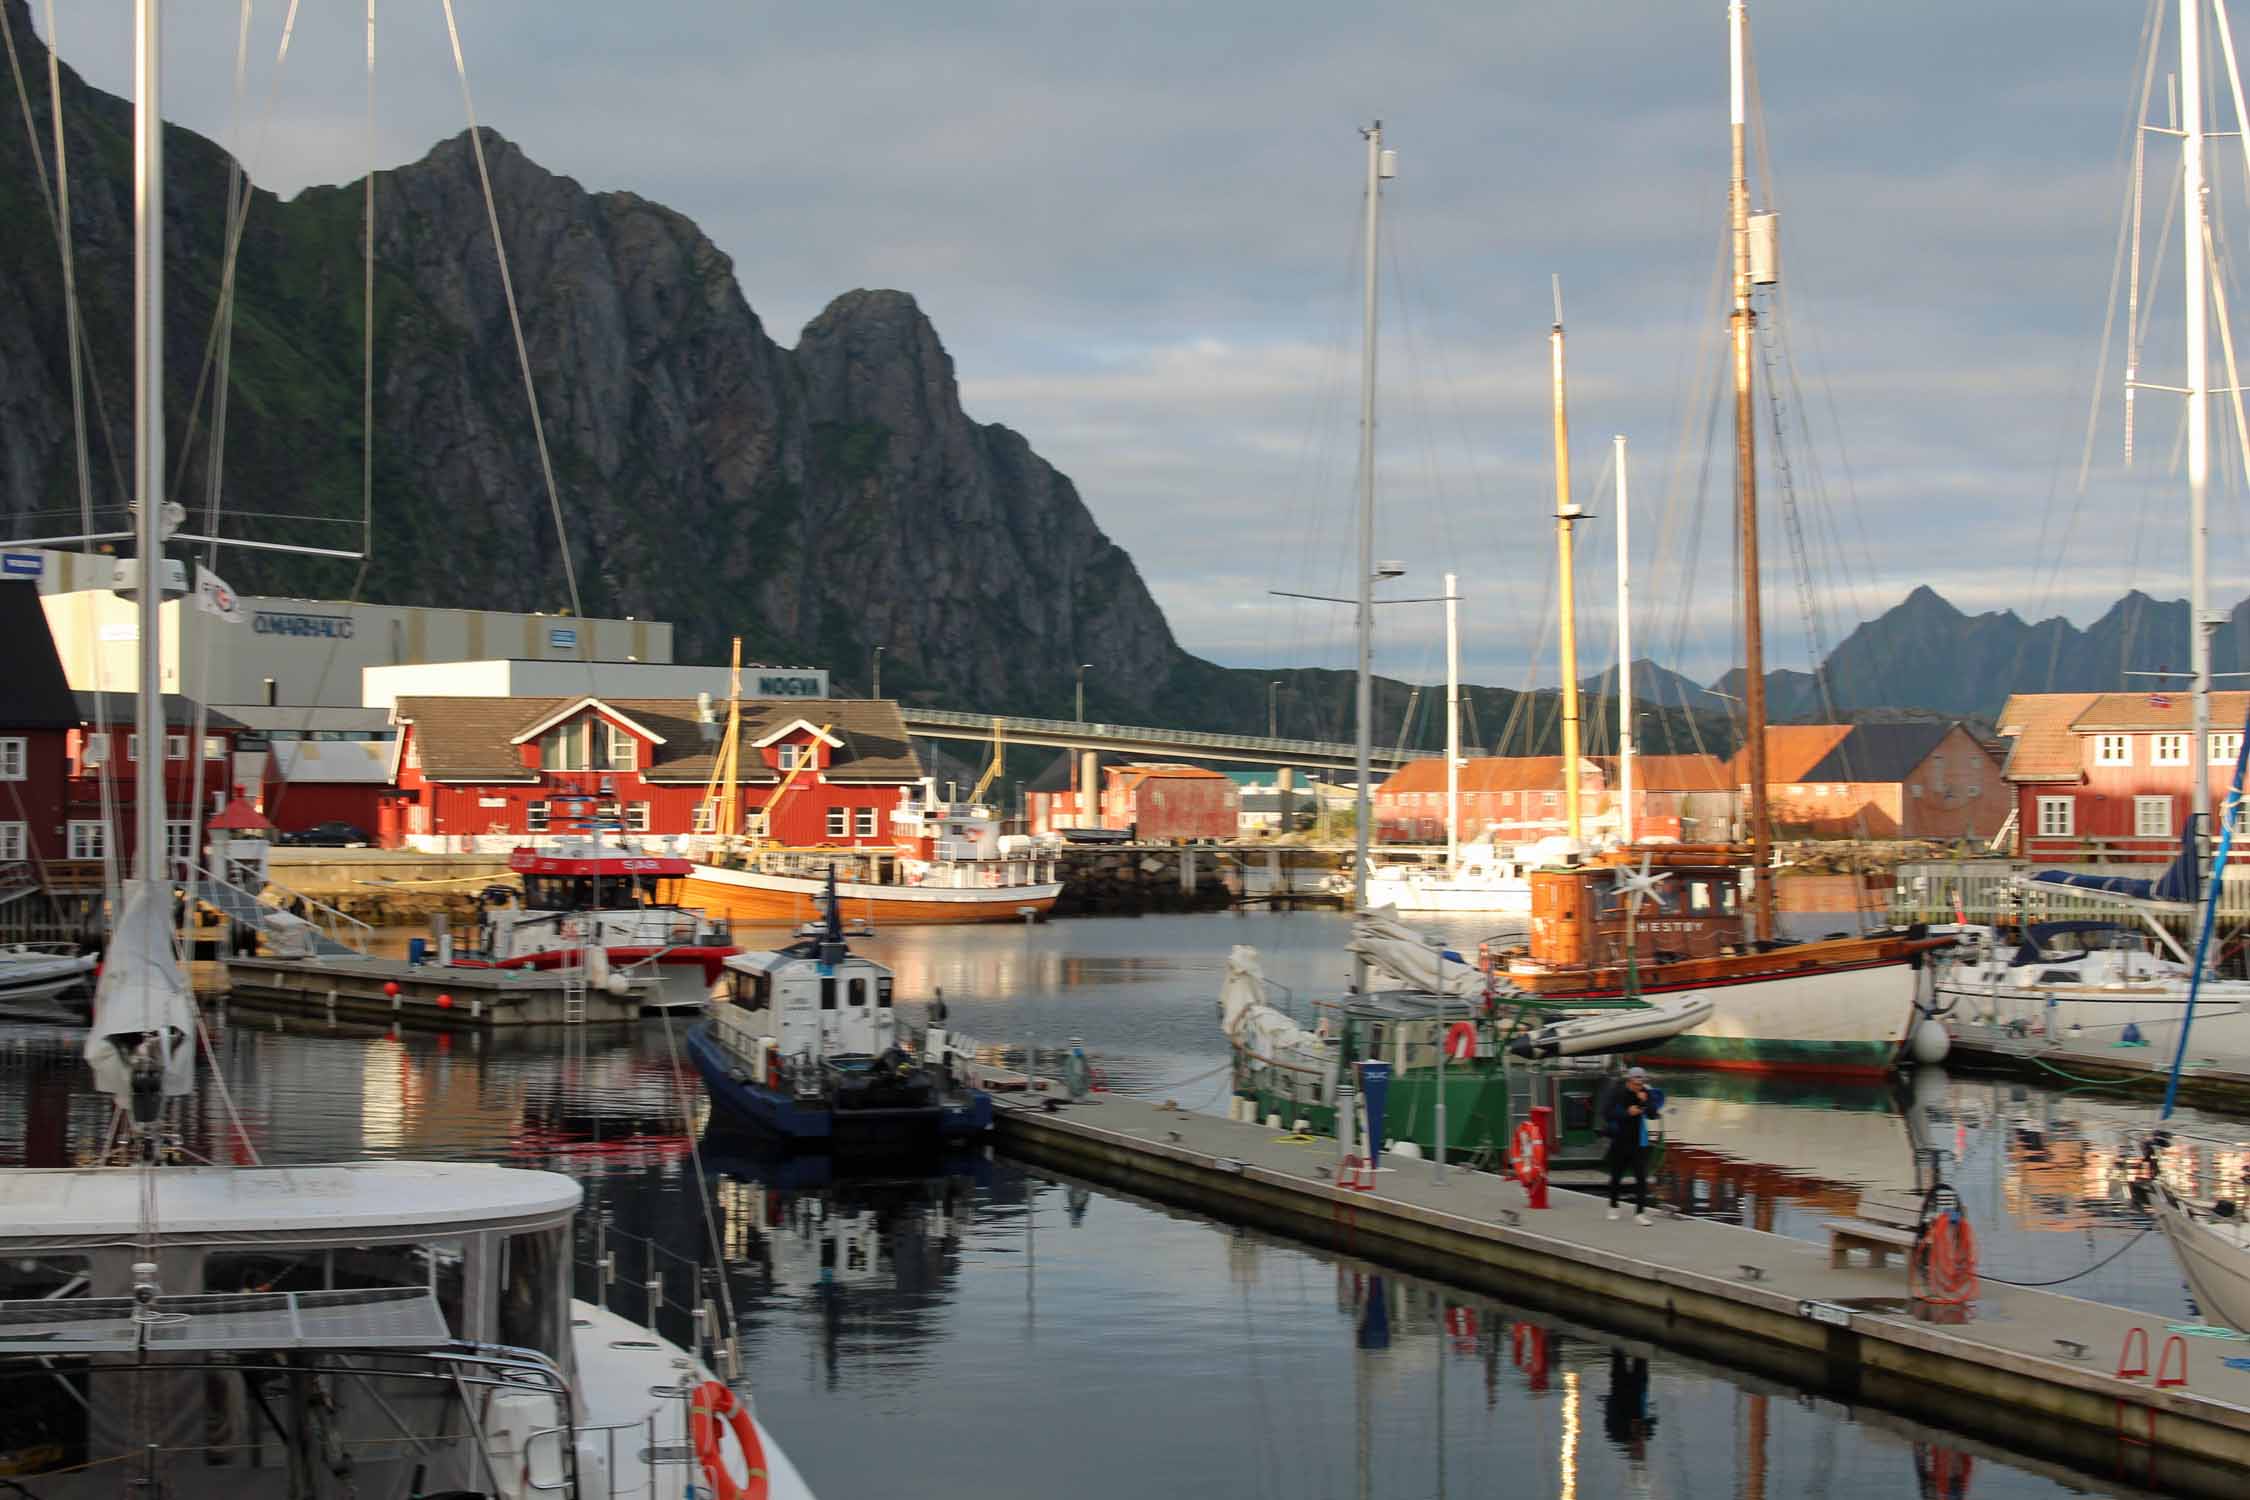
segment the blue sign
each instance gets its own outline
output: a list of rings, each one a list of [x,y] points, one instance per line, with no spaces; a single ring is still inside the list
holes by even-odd
[[[1391,1075],[1391,1065],[1383,1062],[1362,1061],[1357,1064],[1364,1117],[1368,1167],[1372,1170],[1379,1169],[1384,1139],[1384,1121],[1387,1090]]]
[[[0,554],[0,575],[37,578],[43,576],[44,558],[40,553],[11,553]]]
[[[573,649],[578,646],[578,633],[575,628],[559,627],[551,627],[548,634],[550,648]]]

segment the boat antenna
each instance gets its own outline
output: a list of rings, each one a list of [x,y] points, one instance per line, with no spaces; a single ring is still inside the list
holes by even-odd
[[[834,963],[844,956],[846,946],[841,920],[835,867],[832,862],[827,866],[826,882],[822,900],[823,910],[822,950],[821,959],[822,963]]]
[[[1771,829],[1768,796],[1766,681],[1763,657],[1752,360],[1754,327],[1746,148],[1746,88],[1747,16],[1744,0],[1731,0],[1729,8],[1731,176],[1730,208],[1734,302],[1731,318],[1737,517],[1745,678],[1743,688],[1745,755],[1752,850],[1751,890],[1753,938],[1762,943],[1775,935],[1771,883]]]

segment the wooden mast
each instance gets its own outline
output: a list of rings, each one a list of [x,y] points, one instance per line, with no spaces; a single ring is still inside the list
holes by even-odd
[[[1561,665],[1562,750],[1567,836],[1575,843],[1581,838],[1580,739],[1580,710],[1576,662],[1573,533],[1581,509],[1571,501],[1565,374],[1565,339],[1558,274],[1553,279],[1555,318],[1550,334],[1557,549],[1559,630]]]
[[[1749,820],[1753,855],[1751,894],[1754,939],[1765,942],[1774,936],[1771,878],[1771,826],[1769,808],[1753,396],[1752,350],[1755,321],[1752,299],[1746,147],[1746,18],[1743,0],[1732,0],[1730,7],[1731,222],[1734,299],[1731,327],[1733,363],[1736,490],[1745,676],[1743,694]]]

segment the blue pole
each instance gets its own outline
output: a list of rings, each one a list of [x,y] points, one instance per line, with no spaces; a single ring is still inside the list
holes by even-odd
[[[2250,763],[2250,719],[2246,721],[2228,793],[2221,815],[2222,829],[2206,891],[2203,915],[2195,950],[2189,996],[2159,1118],[2167,1121],[2174,1112],[2181,1073],[2222,887],[2243,794],[2246,763]]]

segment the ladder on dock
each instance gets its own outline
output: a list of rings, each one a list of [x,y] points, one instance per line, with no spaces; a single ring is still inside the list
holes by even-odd
[[[575,965],[564,965],[557,970],[560,979],[562,998],[562,1022],[571,1025],[582,1024],[586,1021],[589,989],[586,966],[582,962]]]

